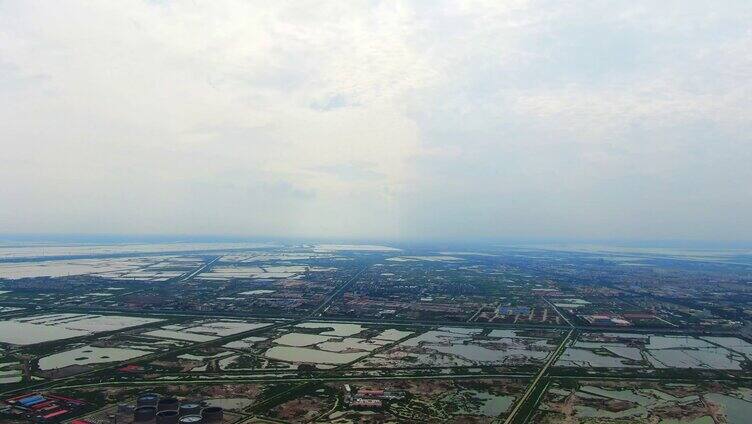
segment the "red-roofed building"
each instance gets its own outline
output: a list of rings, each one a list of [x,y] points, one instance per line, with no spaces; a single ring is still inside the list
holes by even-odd
[[[48,420],[52,418],[58,417],[59,416],[68,413],[69,411],[65,409],[61,409],[43,416],[42,418]]]
[[[355,408],[381,408],[383,405],[382,401],[378,399],[357,399],[351,403],[351,406]]]
[[[382,390],[360,389],[357,393],[357,397],[368,398],[382,398],[384,395],[384,391]]]
[[[118,369],[118,371],[122,372],[131,373],[140,373],[144,372],[144,367],[136,365],[130,364]]]

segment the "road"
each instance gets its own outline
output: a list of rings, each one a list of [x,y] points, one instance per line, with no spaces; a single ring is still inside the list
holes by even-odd
[[[544,297],[545,302],[566,322],[568,326],[573,328],[574,326],[564,314],[560,311],[558,307],[553,304],[549,299],[545,298]]]
[[[197,275],[203,272],[208,269],[222,257],[221,255],[217,256],[193,272],[179,279],[178,282],[184,282],[189,281]]]
[[[343,293],[369,266],[365,266],[356,273],[355,275],[335,289],[332,294],[327,297],[317,308],[308,315],[308,318],[313,318],[319,316],[339,294]]]
[[[127,386],[145,386],[187,384],[195,383],[200,384],[208,383],[215,384],[260,383],[266,382],[283,383],[335,382],[342,381],[346,382],[355,381],[432,380],[439,379],[444,380],[490,378],[529,378],[531,374],[517,373],[480,374],[473,373],[468,374],[427,375],[421,374],[394,376],[353,376],[349,375],[341,376],[315,377],[311,376],[286,378],[282,379],[270,376],[239,378],[213,378],[205,379],[201,378],[180,380],[136,380],[116,382],[111,381],[90,383],[71,384],[54,387],[58,389],[69,389],[93,387]]]
[[[514,407],[503,423],[508,424],[514,423],[518,419],[518,415],[522,407],[527,403],[528,399],[535,390],[542,379],[547,372],[549,368],[558,358],[565,348],[575,329],[571,329],[556,349],[552,354],[528,387],[528,388],[523,395],[516,403]]]

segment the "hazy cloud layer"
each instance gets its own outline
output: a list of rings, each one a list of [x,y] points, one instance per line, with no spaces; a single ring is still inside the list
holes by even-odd
[[[748,1],[593,1],[236,2],[198,1],[178,2],[1,1],[0,10],[0,232],[166,233],[399,238],[527,237],[752,239],[752,4]]]

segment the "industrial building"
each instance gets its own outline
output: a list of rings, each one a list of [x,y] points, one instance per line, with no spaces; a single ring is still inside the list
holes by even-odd
[[[71,413],[77,412],[87,404],[81,400],[51,394],[28,393],[4,400],[11,408],[11,410],[19,415],[25,415],[34,421],[42,423],[49,422],[56,422],[62,419]]]

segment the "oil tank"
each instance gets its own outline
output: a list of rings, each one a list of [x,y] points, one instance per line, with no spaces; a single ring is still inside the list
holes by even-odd
[[[147,406],[156,406],[159,399],[159,395],[154,393],[145,393],[138,396],[136,402],[136,407]]]
[[[202,419],[202,423],[207,424],[221,423],[223,419],[223,409],[220,407],[214,406],[210,406],[202,409],[201,413]]]
[[[156,407],[152,406],[144,406],[134,409],[134,418],[133,423],[148,423],[153,421],[155,417],[156,413]]]
[[[157,406],[158,411],[163,411],[172,410],[177,411],[179,403],[177,399],[172,397],[161,398],[157,403],[158,407]]]
[[[201,406],[199,403],[190,402],[184,403],[180,405],[179,410],[181,416],[188,415],[200,415],[201,411]]]
[[[179,418],[179,424],[200,424],[204,421],[202,421],[202,417],[199,415],[185,415]]]
[[[156,424],[178,424],[178,418],[179,418],[177,410],[165,410],[157,413],[156,416]]]

